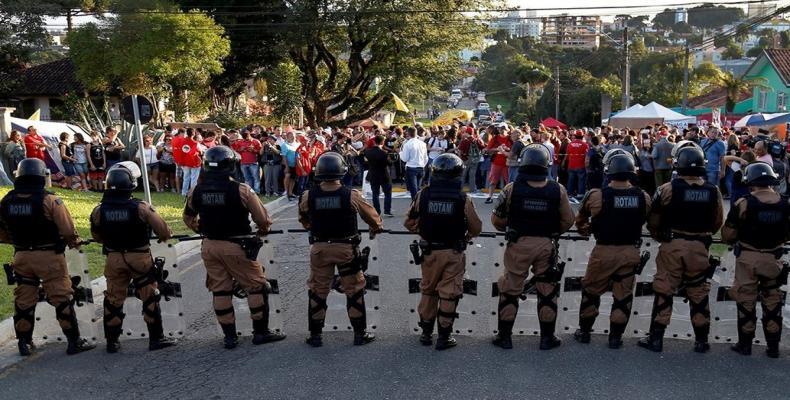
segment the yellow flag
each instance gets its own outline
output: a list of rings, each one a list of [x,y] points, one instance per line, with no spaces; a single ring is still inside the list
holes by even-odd
[[[28,120],[39,121],[40,119],[40,109],[37,109],[28,119]]]
[[[395,107],[397,111],[401,111],[409,114],[409,110],[405,103],[396,95],[393,93],[390,94],[392,95],[395,105]]]

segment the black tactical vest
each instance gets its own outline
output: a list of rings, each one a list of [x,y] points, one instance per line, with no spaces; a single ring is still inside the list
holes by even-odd
[[[115,197],[106,193],[99,207],[100,223],[99,229],[105,250],[126,251],[148,246],[151,234],[149,225],[139,217],[140,200],[123,197]]]
[[[516,231],[519,236],[550,237],[559,233],[560,227],[560,203],[561,195],[560,184],[549,179],[544,187],[536,187],[530,186],[525,176],[519,175],[513,185],[508,212],[508,228]]]
[[[351,196],[352,190],[344,185],[334,191],[325,191],[321,189],[320,185],[316,185],[308,190],[308,203],[311,227],[310,231],[314,238],[320,241],[325,241],[345,239],[358,235],[357,214],[351,204]]]
[[[467,196],[462,190],[462,183],[459,179],[451,180],[434,179],[430,185],[421,191],[419,209],[419,235],[428,242],[450,246],[465,242],[467,230],[467,223],[465,211]]]
[[[633,187],[626,189],[618,189],[607,187],[602,190],[602,209],[592,220],[591,228],[598,244],[607,245],[631,245],[636,243],[640,240],[645,218],[646,204],[644,192],[639,187]]]
[[[739,224],[738,233],[738,239],[742,242],[747,244],[757,249],[772,249],[782,245],[788,234],[788,221],[790,211],[788,205],[788,198],[783,195],[778,203],[772,204],[764,203],[759,201],[756,196],[750,194],[746,196],[747,202],[747,208],[744,216],[744,220]]]
[[[681,178],[671,180],[672,197],[664,215],[669,220],[669,229],[692,233],[703,233],[713,231],[717,208],[718,191],[717,187],[706,182],[702,185],[691,185]]]
[[[226,240],[231,237],[248,235],[252,232],[249,219],[249,211],[242,203],[240,194],[239,183],[231,180],[226,176],[217,178],[206,176],[203,182],[199,183],[195,188],[192,195],[192,206],[199,216],[199,227],[200,233],[213,240]]]
[[[14,247],[18,250],[55,249],[65,249],[65,242],[60,235],[57,225],[53,221],[46,218],[44,214],[43,202],[46,197],[53,194],[42,189],[29,191],[16,189],[8,193],[0,203],[0,212]],[[19,195],[28,195],[23,197]]]

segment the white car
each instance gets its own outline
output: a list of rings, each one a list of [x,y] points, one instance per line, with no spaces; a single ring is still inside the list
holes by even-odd
[[[452,89],[451,94],[451,96],[456,96],[459,98],[463,97],[463,92],[459,89]]]
[[[481,109],[490,110],[490,106],[489,104],[485,102],[482,102],[478,104],[478,109]]]
[[[479,92],[477,95],[477,101],[480,102],[485,102],[486,100],[486,96],[485,92]]]

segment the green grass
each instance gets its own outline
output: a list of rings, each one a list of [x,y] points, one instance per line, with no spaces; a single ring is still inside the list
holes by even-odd
[[[90,214],[101,199],[101,193],[86,193],[67,190],[55,189],[54,191],[62,198],[70,213],[81,238],[86,239],[91,239],[89,218]],[[185,225],[181,219],[184,201],[180,195],[175,193],[152,193],[152,201],[156,210],[165,220],[174,234],[189,234],[193,233]],[[101,252],[101,244],[90,244],[82,247],[88,257],[91,279],[103,275],[104,257]],[[13,286],[5,285],[5,276],[0,281],[0,320],[13,313]],[[13,247],[7,244],[0,244],[0,263],[10,263],[13,259]],[[10,191],[10,187],[0,187],[0,198],[4,196]],[[266,202],[276,199],[272,197],[262,197],[262,201]],[[136,196],[142,198],[142,193],[137,193]]]

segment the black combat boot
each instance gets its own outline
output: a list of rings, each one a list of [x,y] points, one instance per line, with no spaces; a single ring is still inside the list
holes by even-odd
[[[779,344],[781,335],[781,331],[772,333],[764,332],[767,346],[766,349],[766,355],[770,358],[779,358],[780,353],[779,352]]]
[[[149,351],[154,351],[169,347],[177,345],[175,339],[164,336],[162,323],[162,319],[157,319],[154,323],[146,324],[149,332]]]
[[[574,338],[577,342],[585,344],[589,344],[591,341],[591,333],[595,318],[584,318],[580,317],[579,322],[579,328],[574,333]]]
[[[738,342],[731,346],[731,350],[736,352],[742,355],[748,356],[752,354],[752,345],[754,337],[754,333],[749,334],[739,330],[738,335]]]
[[[320,347],[323,345],[322,340],[322,330],[324,326],[324,320],[319,320],[309,319],[309,327],[310,335],[305,342],[313,347]]]
[[[639,340],[637,344],[641,347],[648,349],[655,352],[662,352],[663,348],[663,338],[665,331],[665,327],[654,323],[651,327],[650,332],[648,336]]]
[[[504,321],[500,319],[498,322],[498,332],[492,341],[494,345],[502,348],[503,349],[513,349],[512,338],[512,330],[515,321]]]
[[[618,349],[622,347],[623,343],[622,336],[626,328],[626,324],[610,323],[610,331],[608,339],[608,347],[611,349]]]
[[[446,327],[438,326],[438,334],[435,346],[435,350],[445,350],[456,346],[457,342],[455,338],[451,336],[452,330],[452,325]]]
[[[233,349],[237,347],[238,343],[238,336],[235,323],[231,323],[227,324],[220,324],[224,335],[223,343],[225,349]]]
[[[63,331],[66,336],[68,341],[67,345],[67,349],[66,353],[69,355],[72,355],[87,351],[94,349],[97,346],[89,343],[86,339],[80,337],[80,333],[77,324],[76,318],[74,318],[72,328]]]
[[[32,340],[32,330],[24,333],[17,332],[16,334],[18,338],[18,349],[20,356],[30,356],[36,348]]]
[[[421,320],[418,324],[422,331],[419,340],[421,344],[425,346],[429,346],[433,344],[432,336],[435,324],[435,320],[425,321]]]
[[[350,318],[350,322],[354,331],[354,339],[353,343],[355,346],[359,346],[367,344],[375,340],[375,336],[371,333],[366,331],[367,324],[366,323],[366,317],[364,313],[361,317],[355,318]]]
[[[252,342],[254,345],[258,345],[268,343],[284,340],[287,337],[283,333],[274,331],[269,329],[268,324],[269,320],[268,315],[268,310],[266,310],[264,317],[259,320],[252,320],[253,330],[253,337]]]
[[[695,337],[694,352],[701,353],[705,353],[710,350],[710,346],[708,340],[709,330],[710,330],[709,326],[705,326],[701,327],[694,327]]]
[[[116,353],[120,350],[121,346],[119,339],[121,335],[122,331],[122,326],[120,325],[113,326],[109,325],[105,322],[104,327],[104,332],[106,340],[106,352],[112,354]]]
[[[561,346],[561,340],[554,335],[556,320],[551,322],[540,322],[541,336],[539,350],[549,350]]]

